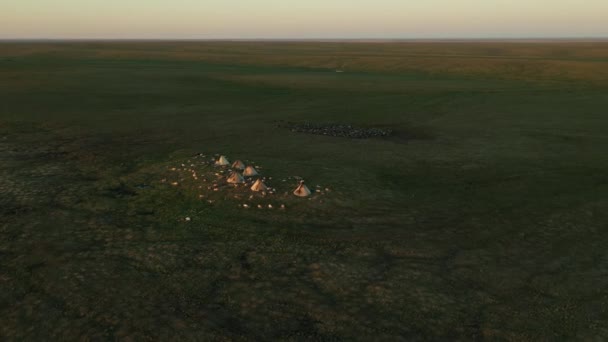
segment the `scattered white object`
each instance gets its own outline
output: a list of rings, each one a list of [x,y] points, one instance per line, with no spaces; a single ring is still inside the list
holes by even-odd
[[[191,221],[191,218],[190,217],[186,217],[185,220],[186,221]]]

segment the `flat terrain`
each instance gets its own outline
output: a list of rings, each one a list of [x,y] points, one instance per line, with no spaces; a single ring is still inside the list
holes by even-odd
[[[83,340],[523,340],[608,340],[608,43],[579,42],[375,43],[182,42],[0,43],[0,339],[4,341]],[[246,201],[226,191],[214,193],[182,168],[203,168],[195,154],[221,154],[258,163],[270,186],[295,188],[294,175],[325,191],[309,200],[277,194],[273,204],[286,204],[286,210],[239,207]],[[276,126],[278,121],[325,123],[394,130],[389,138],[355,139],[306,134]]]

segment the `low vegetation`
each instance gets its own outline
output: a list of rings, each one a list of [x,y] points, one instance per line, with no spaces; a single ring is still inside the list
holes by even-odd
[[[256,340],[599,340],[608,338],[607,292],[608,150],[608,95],[608,43],[313,43],[85,42],[81,43],[1,43],[0,54],[0,339],[7,341],[40,340]],[[236,188],[215,191],[204,164],[193,161],[200,151],[256,161],[276,194],[273,200]],[[382,139],[339,139],[323,134],[302,134],[275,127],[278,121],[296,123],[295,130],[339,132],[347,136],[359,128],[377,128],[392,135]],[[314,192],[313,199],[297,198],[289,193],[303,177]],[[303,123],[348,123],[339,126],[299,126]]]

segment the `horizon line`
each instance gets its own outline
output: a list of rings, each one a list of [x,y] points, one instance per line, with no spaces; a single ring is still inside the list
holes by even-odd
[[[603,42],[608,41],[608,36],[570,37],[559,37],[467,37],[407,38],[140,38],[136,37],[128,38],[0,38],[0,42],[118,42],[122,41],[161,42],[263,42],[422,42],[452,42],[485,41],[489,42],[494,41],[508,42],[561,41],[572,41]]]

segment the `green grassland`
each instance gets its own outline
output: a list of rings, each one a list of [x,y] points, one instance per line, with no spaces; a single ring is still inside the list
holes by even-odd
[[[379,43],[180,42],[12,43],[0,43],[0,337],[3,341],[82,340],[526,340],[604,340],[608,334],[608,43],[577,42]],[[232,193],[210,194],[199,182],[169,170],[194,160],[195,153],[225,153],[229,158],[254,160],[281,191],[293,188],[296,182],[280,183],[287,177],[299,176],[330,191],[309,200],[279,194],[271,201],[286,204],[286,210],[241,208]],[[389,127],[396,135],[385,139],[355,140],[297,133],[277,127],[276,120],[348,123],[363,127]],[[180,180],[178,187],[162,180]]]

